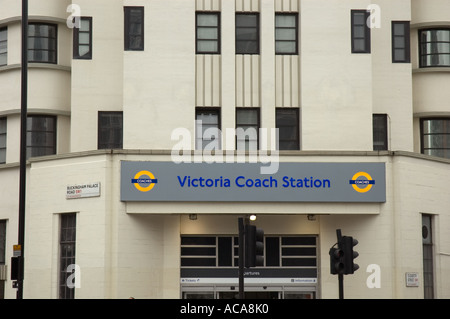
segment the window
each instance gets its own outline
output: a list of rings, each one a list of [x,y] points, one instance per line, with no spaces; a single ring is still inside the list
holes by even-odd
[[[392,21],[392,63],[410,63],[410,21]]]
[[[426,30],[419,30],[419,50],[420,54],[419,63],[420,67],[450,67],[450,29],[430,29]]]
[[[299,150],[299,109],[293,108],[276,108],[276,128],[280,129],[278,130],[278,150]]]
[[[351,39],[352,43],[351,46],[352,53],[371,53],[370,36],[370,29],[367,25],[367,20],[369,17],[369,12],[365,10],[351,10]]]
[[[76,233],[76,213],[68,213],[66,214],[61,214],[60,219],[60,249],[59,256],[60,261],[59,282],[59,299],[74,299],[74,295],[75,289],[68,285],[68,280],[71,284],[73,279],[72,277],[70,280],[69,276],[73,277],[73,273],[68,270],[69,265],[75,265]]]
[[[198,268],[239,267],[239,245],[237,236],[181,236],[181,268]],[[315,236],[265,236],[264,253],[264,267],[279,267],[296,268],[300,267],[308,271],[315,273],[317,268],[317,240]]]
[[[26,138],[27,146],[27,152],[26,156],[27,158],[39,156],[51,155],[56,154],[56,117],[50,116],[33,115],[27,117],[27,134]]]
[[[0,265],[4,265],[6,262],[6,220],[0,220]]]
[[[236,132],[237,142],[236,146],[237,150],[241,150],[250,151],[258,149],[258,142],[259,120],[259,109],[253,108],[242,108],[236,110]]]
[[[196,18],[196,54],[220,54],[220,13],[197,13]]]
[[[4,118],[0,118],[0,164],[2,164],[6,163],[6,157],[7,129],[7,121],[6,117]]]
[[[4,266],[6,262],[6,220],[0,220],[0,267]],[[5,297],[5,282],[6,282],[5,278],[0,278],[0,299],[4,299]]]
[[[5,26],[4,28],[0,28],[0,66],[5,65],[7,65],[7,29]]]
[[[434,299],[434,274],[433,270],[434,266],[432,231],[432,216],[427,214],[422,214],[422,229],[423,261],[423,275],[424,297],[426,299]]]
[[[74,28],[73,39],[73,59],[92,59],[92,17],[80,17],[80,28]]]
[[[124,23],[125,29],[125,37],[124,35],[125,43],[125,51],[144,51],[144,7],[124,7],[125,19]]]
[[[243,13],[241,14],[236,14],[236,21],[235,25],[236,29],[236,54],[259,54],[259,15],[255,13],[250,14],[248,13]]]
[[[298,18],[297,14],[278,14],[278,12],[275,16],[275,53],[280,55],[283,54],[298,54]]]
[[[28,62],[57,63],[57,26],[52,24],[34,23],[30,23],[28,33]]]
[[[98,112],[98,149],[123,149],[123,112]]]
[[[220,111],[215,109],[198,109],[196,112],[196,149],[199,150],[207,149],[208,150],[220,150]]]
[[[388,150],[388,119],[387,114],[373,114],[373,149],[374,151],[379,150]]]
[[[450,158],[450,118],[435,118],[431,119],[422,119],[421,123],[422,143],[422,153],[428,155],[438,156],[439,157]]]

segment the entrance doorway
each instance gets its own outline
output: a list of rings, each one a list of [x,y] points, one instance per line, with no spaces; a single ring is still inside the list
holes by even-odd
[[[278,287],[263,286],[265,287],[249,287],[248,290],[244,291],[244,299],[315,299],[316,295],[314,287],[296,287],[292,286],[284,287],[276,286]],[[239,293],[236,287],[229,287],[212,286],[208,287],[182,287],[182,299],[239,299]]]

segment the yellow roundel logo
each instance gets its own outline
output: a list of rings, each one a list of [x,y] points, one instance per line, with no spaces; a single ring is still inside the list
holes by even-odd
[[[138,190],[142,192],[147,192],[154,188],[155,185],[158,181],[152,173],[144,170],[137,173],[131,181]]]
[[[360,193],[365,193],[371,190],[372,186],[376,183],[375,182],[369,174],[365,172],[357,172],[352,178],[349,182],[352,186],[354,190]],[[360,178],[363,177],[363,179]]]

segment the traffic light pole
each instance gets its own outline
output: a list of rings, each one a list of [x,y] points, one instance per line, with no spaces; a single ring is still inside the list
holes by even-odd
[[[341,273],[338,274],[339,292],[339,299],[344,299],[344,285],[343,287],[344,275]],[[342,242],[342,238],[341,229],[336,229],[337,240],[338,244]]]
[[[239,240],[239,249],[238,253],[239,255],[239,299],[244,299],[244,263],[245,265],[244,256],[244,243],[245,229],[244,222],[243,218],[238,218]]]

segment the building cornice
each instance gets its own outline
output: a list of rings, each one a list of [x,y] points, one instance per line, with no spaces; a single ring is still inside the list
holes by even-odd
[[[431,156],[413,152],[405,151],[279,151],[279,156],[287,159],[290,157],[341,157],[341,156],[352,157],[406,157],[429,161],[450,164],[450,159]],[[68,153],[53,155],[32,158],[28,160],[31,163],[74,158],[107,155],[136,155],[159,156],[170,156],[173,152],[170,150],[153,150],[131,149],[105,149],[103,150],[97,150],[77,152]],[[0,168],[13,167],[18,164],[12,163],[0,165]],[[234,151],[233,156],[241,155],[241,152]],[[192,151],[190,155],[195,155],[197,151]],[[269,150],[267,155],[271,155]]]
[[[48,16],[33,15],[29,15],[28,19],[30,23],[31,22],[46,22],[64,24],[68,21],[65,19],[56,17]],[[3,19],[0,20],[0,26],[9,24],[14,23],[21,23],[22,17],[20,16],[13,16],[15,17],[10,17]]]
[[[27,111],[28,114],[42,114],[60,116],[66,116],[70,117],[72,112],[68,111],[53,109],[33,108],[28,108]],[[21,109],[17,108],[16,109],[12,109],[1,111],[0,112],[0,117],[4,116],[15,115],[20,115],[21,113]]]
[[[33,69],[47,69],[71,72],[71,67],[57,64],[45,63],[28,63],[28,68]],[[20,70],[21,68],[21,64],[11,64],[9,65],[1,66],[0,68],[0,72],[5,71],[16,70]]]

